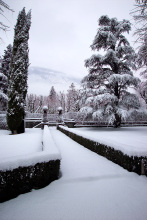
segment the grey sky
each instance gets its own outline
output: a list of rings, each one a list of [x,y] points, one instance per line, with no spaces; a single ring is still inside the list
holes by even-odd
[[[5,15],[9,21],[3,20],[8,26],[9,24],[11,30],[5,34],[1,32],[4,43],[0,45],[1,48],[0,55],[2,55],[4,50],[9,43],[13,44],[14,28],[19,11],[25,6],[27,11],[32,8],[32,23],[30,33],[29,47],[30,49],[30,62],[32,66],[38,66],[61,71],[73,76],[77,76],[81,78],[87,74],[87,70],[84,66],[84,60],[90,57],[93,53],[90,48],[90,46],[95,36],[98,27],[97,22],[98,18],[102,15],[107,15],[111,17],[115,17],[119,20],[128,19],[133,23],[133,20],[129,13],[134,8],[135,0],[65,0],[4,0],[8,5],[16,11],[13,14],[5,11]],[[129,41],[134,41],[132,33],[128,37]]]

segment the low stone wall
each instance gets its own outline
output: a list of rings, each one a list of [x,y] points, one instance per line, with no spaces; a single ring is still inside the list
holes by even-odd
[[[53,161],[38,163],[33,166],[23,167],[19,167],[15,169],[11,170],[4,171],[0,171],[0,202],[3,202],[8,200],[14,198],[20,194],[29,192],[33,189],[38,189],[46,186],[53,181],[57,179],[58,179],[59,175],[60,164],[60,160],[51,160]]]
[[[82,145],[88,149],[104,157],[126,169],[131,172],[134,172],[140,175],[141,175],[141,168],[142,162],[141,164],[142,159],[147,160],[147,157],[141,157],[133,156],[129,157],[128,155],[122,153],[121,151],[117,150],[116,150],[112,147],[104,145],[94,141],[88,139],[71,132],[59,126],[60,127],[56,128],[65,134],[78,143]],[[147,172],[145,174],[147,177]]]
[[[25,120],[25,128],[33,128],[34,127],[37,126],[37,128],[41,128],[41,124],[40,124],[42,122],[42,119],[39,120]],[[38,126],[37,125],[38,125]]]

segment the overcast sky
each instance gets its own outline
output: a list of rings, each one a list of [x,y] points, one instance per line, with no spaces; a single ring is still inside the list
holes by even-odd
[[[23,7],[26,7],[26,11],[32,8],[32,23],[30,31],[29,47],[30,51],[29,53],[31,66],[36,66],[58,70],[67,74],[81,78],[87,74],[87,70],[84,66],[84,60],[90,57],[93,53],[90,48],[90,47],[98,29],[98,18],[102,15],[107,15],[110,17],[115,17],[119,20],[128,19],[133,23],[133,20],[129,13],[134,8],[135,0],[3,0],[15,11],[14,13],[5,11],[5,15],[8,20],[4,19],[1,20],[10,27],[10,31],[5,34],[1,30],[1,35],[4,41],[1,45],[0,55],[2,55],[4,50],[9,43],[13,44],[14,29],[19,11],[21,11]],[[134,39],[131,32],[128,38],[132,46]]]

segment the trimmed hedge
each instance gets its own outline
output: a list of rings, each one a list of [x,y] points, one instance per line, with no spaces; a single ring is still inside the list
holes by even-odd
[[[134,172],[140,175],[141,175],[141,163],[142,159],[147,160],[147,157],[143,157],[131,156],[131,157],[127,155],[122,153],[122,152],[111,147],[88,139],[71,132],[60,127],[56,128],[65,134],[78,143],[82,145],[88,149],[100,155],[117,164],[131,172]],[[147,173],[146,171],[146,175],[147,177]]]
[[[33,189],[38,189],[46,186],[53,181],[57,179],[58,179],[59,175],[60,164],[60,160],[57,160],[53,161],[53,160],[48,162],[38,163],[37,164],[33,166],[23,167],[19,167],[11,171],[10,170],[6,171],[0,171],[0,202],[3,202],[16,197],[20,194],[24,193],[29,192]]]

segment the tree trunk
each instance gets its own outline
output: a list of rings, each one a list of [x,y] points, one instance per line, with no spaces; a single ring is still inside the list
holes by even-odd
[[[24,117],[23,115],[23,120],[22,120],[20,125],[17,130],[17,132],[18,134],[25,133],[25,126],[24,121]]]
[[[113,127],[116,128],[120,127],[121,125],[121,116],[119,116],[116,112],[115,114],[115,120],[113,124]]]
[[[18,134],[17,131],[18,130],[13,130],[12,133],[13,135]]]
[[[114,124],[113,123],[114,128],[120,127],[121,125],[121,117],[122,116],[118,115],[116,108],[117,109],[119,102],[120,95],[119,92],[118,87],[118,83],[116,83],[114,89],[114,93],[117,98],[117,101],[115,103],[115,109],[114,113],[115,117]]]

